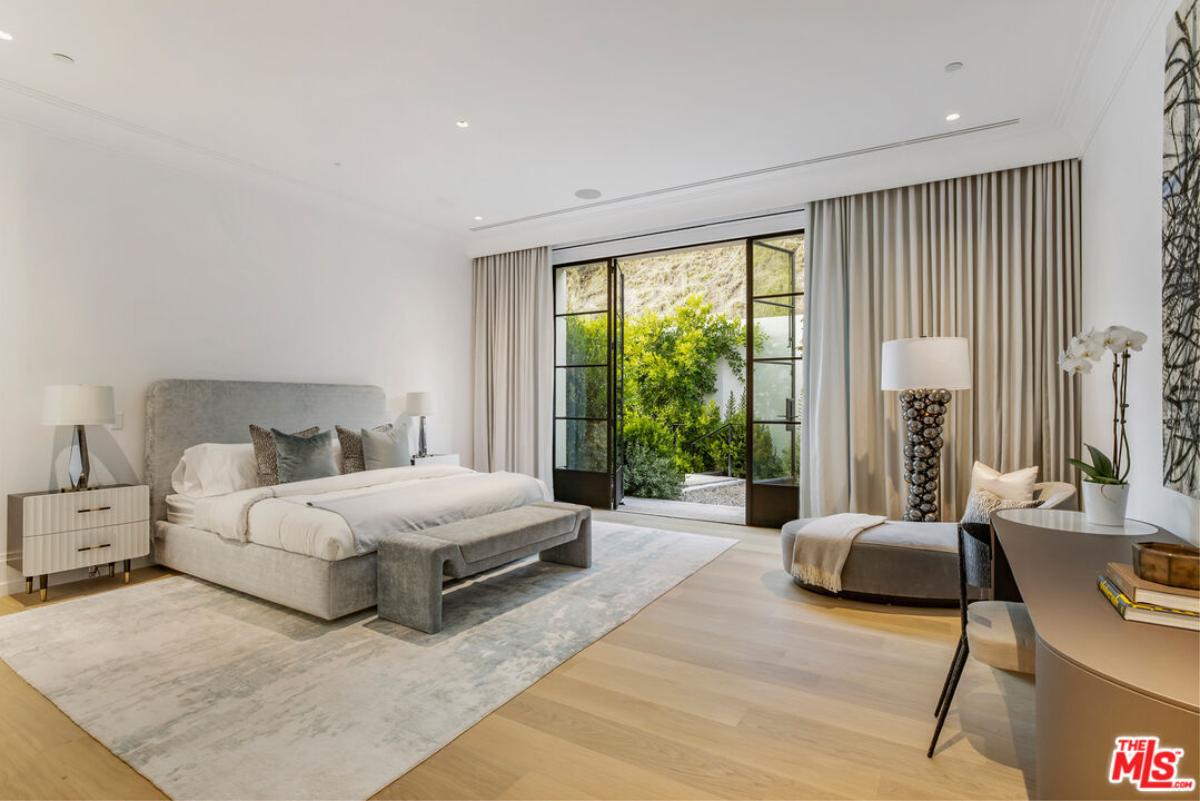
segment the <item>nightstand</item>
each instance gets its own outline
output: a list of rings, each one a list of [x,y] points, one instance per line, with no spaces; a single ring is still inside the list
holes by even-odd
[[[124,579],[128,584],[131,559],[149,554],[150,547],[149,487],[144,485],[117,485],[80,491],[47,491],[9,495],[7,520],[9,565],[23,574],[27,594],[33,591],[33,577],[38,576],[41,601],[47,596],[49,574],[81,568],[108,565],[110,576],[114,571],[116,561],[123,561]]]
[[[424,457],[418,456],[412,456],[412,465],[417,466],[444,465],[460,466],[460,456],[457,454],[430,454]]]

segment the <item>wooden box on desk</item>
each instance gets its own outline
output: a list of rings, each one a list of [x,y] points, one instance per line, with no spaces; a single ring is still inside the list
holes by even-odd
[[[26,591],[31,593],[33,576],[40,576],[41,597],[46,598],[48,574],[108,564],[111,569],[117,561],[123,561],[126,582],[132,559],[147,555],[150,548],[149,487],[145,485],[115,485],[79,491],[43,491],[9,495],[7,520],[9,564],[26,578]]]

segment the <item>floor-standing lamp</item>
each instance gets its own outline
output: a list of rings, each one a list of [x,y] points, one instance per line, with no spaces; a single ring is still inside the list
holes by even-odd
[[[419,428],[418,457],[428,457],[426,434],[426,417],[436,413],[436,395],[432,392],[407,392],[406,413],[411,416],[419,418]]]
[[[109,386],[81,385],[52,385],[45,388],[44,394],[42,423],[49,426],[70,425],[75,427],[75,445],[79,451],[80,472],[77,478],[72,478],[72,490],[87,490],[90,471],[90,465],[85,426],[114,423],[114,401],[113,388]]]
[[[938,495],[940,466],[940,452],[944,442],[942,434],[952,390],[963,390],[971,388],[971,371],[968,341],[959,337],[923,337],[887,341],[883,343],[881,390],[899,392],[902,422],[905,428],[904,457],[904,479],[909,488],[903,520],[933,522],[940,520]]]

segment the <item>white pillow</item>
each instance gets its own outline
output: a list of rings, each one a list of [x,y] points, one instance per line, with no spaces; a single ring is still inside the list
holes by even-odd
[[[1003,474],[976,460],[972,470],[971,491],[982,489],[990,492],[1005,500],[1022,501],[1032,500],[1039,467],[1034,466]]]
[[[250,443],[225,444],[221,443],[203,443],[188,448],[173,472],[171,479],[172,487],[176,493],[196,497],[204,497],[227,494],[257,486],[257,467],[253,447]]]

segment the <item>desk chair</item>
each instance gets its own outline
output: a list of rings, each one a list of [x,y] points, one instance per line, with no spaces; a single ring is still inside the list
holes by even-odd
[[[952,700],[967,659],[970,655],[991,667],[1033,675],[1035,647],[1034,627],[1024,604],[990,600],[968,601],[968,586],[989,592],[992,580],[992,551],[989,525],[966,523],[958,526],[959,597],[960,601],[961,632],[957,648],[934,713],[938,719],[926,757],[932,758]]]

